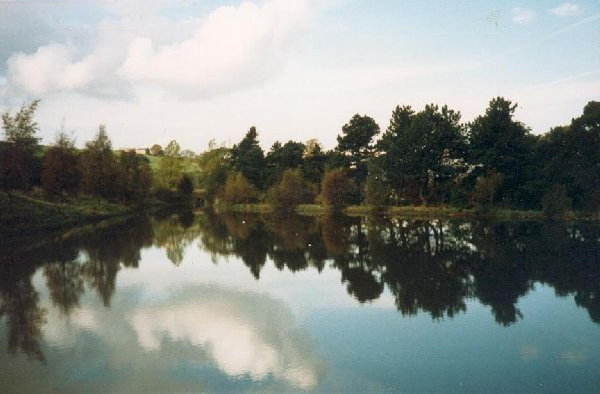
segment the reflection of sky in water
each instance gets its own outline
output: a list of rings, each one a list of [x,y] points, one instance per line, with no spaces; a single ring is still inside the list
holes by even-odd
[[[6,327],[0,323],[0,387],[6,392],[82,391],[98,392],[247,391],[287,391],[298,389],[332,392],[362,391],[455,392],[534,392],[542,387],[549,392],[594,392],[600,383],[600,326],[591,322],[586,311],[576,307],[572,296],[557,298],[552,287],[536,284],[516,305],[525,318],[507,328],[497,324],[488,307],[469,297],[466,302],[466,313],[434,321],[426,312],[405,318],[398,312],[388,288],[375,302],[362,305],[348,295],[339,270],[326,267],[320,274],[313,268],[297,272],[277,269],[268,261],[257,281],[240,259],[232,257],[214,262],[193,241],[185,248],[182,261],[177,268],[168,260],[165,250],[154,247],[143,249],[138,268],[121,268],[117,276],[117,289],[107,309],[96,293],[88,288],[75,309],[67,317],[50,300],[45,277],[39,269],[32,281],[40,296],[40,305],[47,310],[42,349],[46,357],[46,364],[27,360],[24,355],[6,355]]]

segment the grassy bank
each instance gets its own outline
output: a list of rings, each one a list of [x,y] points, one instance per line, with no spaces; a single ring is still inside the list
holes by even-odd
[[[79,225],[127,215],[141,208],[138,206],[130,206],[84,196],[70,198],[62,204],[46,200],[39,196],[16,193],[10,201],[5,194],[0,196],[0,234],[4,238],[20,237],[38,233],[70,228]],[[152,200],[145,206],[160,206],[161,202]]]
[[[451,207],[446,207],[432,206],[428,207],[418,206],[410,206],[376,207],[364,205],[346,207],[343,211],[344,214],[351,216],[361,216],[373,214],[378,214],[398,217],[430,219],[439,218],[484,218],[502,220],[535,220],[548,219],[544,215],[542,211],[526,211],[503,209],[499,209],[483,212],[473,209],[463,209]],[[254,213],[269,213],[273,211],[273,207],[268,204],[238,204],[234,205],[224,206],[219,207],[219,211],[224,211]],[[313,204],[306,204],[304,205],[299,205],[295,210],[298,214],[306,216],[316,216],[329,214],[334,211],[325,206]],[[550,218],[557,220],[597,220],[600,218],[575,212],[568,212],[562,216]]]

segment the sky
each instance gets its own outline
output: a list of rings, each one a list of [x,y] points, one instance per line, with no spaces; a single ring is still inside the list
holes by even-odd
[[[260,143],[266,151],[274,141],[319,139],[327,148],[333,148],[343,125],[356,113],[372,116],[384,131],[395,105],[409,105],[418,110],[430,102],[460,110],[466,123],[484,112],[489,100],[499,95],[519,104],[516,117],[539,135],[580,115],[586,102],[600,99],[600,2],[593,0],[557,1],[547,0],[531,1],[311,0],[133,0],[20,0],[0,2],[0,110],[16,109],[36,97],[42,100],[36,117],[43,143],[51,143],[63,121],[67,130],[73,130],[79,146],[93,138],[100,124],[106,124],[114,148],[140,148],[177,140],[184,149],[202,152],[211,139],[229,146],[239,141],[251,126],[257,126]]]

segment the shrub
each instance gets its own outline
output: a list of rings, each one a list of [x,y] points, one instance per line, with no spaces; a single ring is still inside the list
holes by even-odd
[[[568,195],[565,186],[561,185],[554,185],[550,190],[546,192],[542,200],[542,204],[544,215],[548,217],[555,217],[564,215],[571,207],[571,200]]]
[[[287,169],[283,173],[280,181],[275,184],[268,192],[268,200],[276,210],[288,211],[293,209],[302,202],[306,190],[305,183],[300,170]]]
[[[225,186],[223,200],[227,203],[231,204],[242,203],[249,203],[256,200],[257,194],[255,187],[249,183],[242,173],[238,172],[235,172],[228,175]]]
[[[375,171],[370,171],[368,175],[366,180],[364,192],[365,198],[365,203],[374,207],[381,207],[385,206],[389,204],[390,196],[390,191],[389,187],[383,178],[382,174]]]
[[[319,196],[319,201],[335,211],[339,211],[349,204],[352,198],[355,188],[354,182],[352,180],[348,175],[346,171],[337,169],[328,171],[325,173],[322,181],[321,192]]]
[[[492,208],[496,193],[503,181],[503,175],[495,171],[492,171],[487,174],[478,178],[476,182],[472,197],[474,203],[477,209],[482,210],[488,210]]]
[[[189,175],[185,174],[184,174],[180,180],[178,185],[178,189],[182,194],[191,195],[194,189],[194,185]]]

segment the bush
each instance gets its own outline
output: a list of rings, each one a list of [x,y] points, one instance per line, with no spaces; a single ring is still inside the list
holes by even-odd
[[[390,195],[390,191],[389,187],[383,178],[382,174],[376,171],[371,171],[371,168],[366,180],[364,193],[365,197],[365,203],[374,207],[381,207],[389,205]]]
[[[178,185],[178,189],[182,194],[191,195],[194,189],[194,185],[190,177],[186,174],[184,174],[180,180]]]
[[[492,171],[484,176],[478,178],[472,195],[472,199],[477,209],[484,211],[490,210],[492,208],[496,193],[503,181],[503,175],[495,171]]]
[[[335,170],[327,171],[324,175],[322,182],[321,193],[319,196],[319,201],[335,211],[341,210],[350,203],[355,189],[354,183],[348,175],[346,171],[337,169]]]
[[[304,180],[299,169],[286,169],[282,175],[281,180],[274,185],[268,192],[268,201],[277,210],[284,211],[288,211],[292,210],[303,201],[303,197],[306,189]]]
[[[255,187],[251,184],[248,181],[241,172],[236,172],[228,175],[225,186],[223,198],[224,202],[231,204],[242,203],[249,203],[256,200],[257,194]]]
[[[571,207],[571,200],[567,193],[566,187],[562,185],[554,185],[550,190],[546,192],[542,200],[542,204],[544,215],[548,217],[556,217],[564,215]]]

